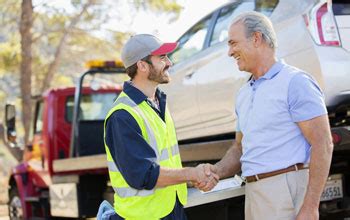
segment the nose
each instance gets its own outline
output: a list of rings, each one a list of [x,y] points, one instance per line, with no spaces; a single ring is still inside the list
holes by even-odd
[[[231,57],[233,56],[234,52],[233,51],[233,47],[229,46],[228,52],[228,56]]]
[[[172,66],[173,64],[169,57],[167,55],[166,58],[166,63],[168,66]]]

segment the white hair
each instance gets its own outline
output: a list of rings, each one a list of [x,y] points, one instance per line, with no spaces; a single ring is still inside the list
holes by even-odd
[[[262,34],[264,40],[272,49],[276,49],[277,48],[277,44],[276,35],[272,24],[269,18],[262,14],[254,11],[250,11],[252,12],[246,12],[239,15],[235,18],[232,20],[231,25],[238,23],[242,23],[244,25],[246,33],[246,38],[250,38],[254,32],[258,32]]]

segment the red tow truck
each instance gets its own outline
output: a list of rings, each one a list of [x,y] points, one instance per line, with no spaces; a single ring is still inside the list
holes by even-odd
[[[0,129],[0,135],[4,140],[5,146],[20,162],[14,167],[8,179],[9,215],[10,219],[48,219],[60,217],[81,219],[95,217],[100,203],[105,199],[113,204],[113,191],[109,179],[103,139],[103,125],[105,116],[122,89],[120,82],[128,79],[120,61],[105,62],[101,61],[90,61],[88,65],[88,71],[82,74],[75,88],[67,88],[53,89],[48,91],[40,97],[35,98],[35,107],[31,137],[31,143],[22,150],[16,141],[16,111],[14,105],[6,104],[5,115],[5,129]],[[203,193],[194,188],[189,188],[188,203],[185,207],[188,219],[199,219],[204,220],[218,219],[222,220],[231,219],[244,219],[244,186],[239,176],[235,176],[221,181],[214,190],[208,193]],[[322,202],[320,206],[320,219],[337,219],[350,216],[349,189],[347,185],[349,178],[349,154],[350,138],[348,128],[332,128],[333,139],[335,146],[330,174],[328,181],[332,185],[327,185],[322,196]],[[202,162],[214,162],[220,159],[234,142],[234,134],[206,139],[179,142],[181,158],[184,166],[194,166]]]

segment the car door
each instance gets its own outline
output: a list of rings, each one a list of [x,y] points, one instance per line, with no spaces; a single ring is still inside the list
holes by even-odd
[[[179,44],[178,48],[170,55],[170,58],[174,64],[170,69],[171,82],[162,88],[168,95],[168,102],[176,127],[178,138],[180,140],[191,138],[197,135],[201,128],[200,121],[201,118],[199,114],[197,82],[195,75],[196,70],[206,61],[202,59],[203,49],[212,17],[212,13],[201,20],[191,28],[178,40]]]
[[[230,133],[234,131],[236,118],[234,109],[235,103],[235,98],[239,90],[248,79],[250,74],[239,71],[235,60],[228,56],[228,48],[227,44],[228,30],[230,24],[233,18],[242,12],[254,10],[255,5],[254,0],[250,2],[236,3],[232,3],[222,8],[217,18],[205,53],[207,62],[197,70],[197,79],[199,98],[199,108],[202,124],[206,129],[204,132],[203,136],[210,136],[220,134]]]

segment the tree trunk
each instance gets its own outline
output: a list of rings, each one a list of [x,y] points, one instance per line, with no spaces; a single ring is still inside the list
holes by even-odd
[[[22,100],[22,120],[25,132],[24,139],[26,145],[28,141],[32,115],[31,90],[32,62],[32,35],[31,30],[33,23],[32,17],[33,13],[33,9],[32,0],[22,0],[21,11],[20,27],[21,43],[21,54],[20,77],[20,84]]]
[[[77,25],[81,18],[88,8],[90,6],[93,4],[93,0],[89,0],[86,4],[84,4],[80,12],[74,17],[72,19],[69,25],[64,31],[62,36],[56,49],[53,61],[50,64],[47,72],[43,81],[41,89],[41,93],[48,89],[50,85],[55,73],[57,72],[58,66],[59,63],[66,43],[66,41],[73,28]]]

